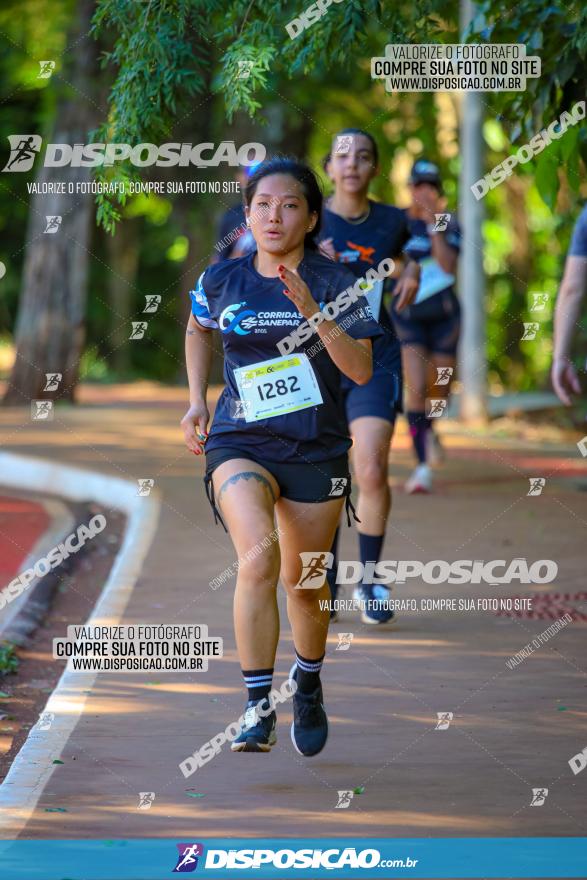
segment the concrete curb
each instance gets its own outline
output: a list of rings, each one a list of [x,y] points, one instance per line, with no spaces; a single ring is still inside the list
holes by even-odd
[[[129,481],[41,459],[9,453],[0,453],[0,466],[4,474],[2,482],[5,486],[58,495],[73,501],[92,500],[106,507],[117,507],[127,515],[127,526],[124,539],[98,601],[86,623],[114,625],[119,623],[129,601],[157,528],[161,503],[159,493],[153,492],[147,497],[137,495],[137,485]],[[13,839],[23,830],[55,768],[51,761],[59,756],[82,714],[87,695],[97,676],[97,672],[81,673],[64,670],[42,713],[55,713],[49,730],[40,730],[38,724],[31,729],[0,788],[0,838]]]

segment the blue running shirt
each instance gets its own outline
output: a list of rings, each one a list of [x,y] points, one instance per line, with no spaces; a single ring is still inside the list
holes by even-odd
[[[587,257],[587,204],[583,209],[576,222],[569,251],[569,256]]]
[[[314,331],[308,340],[296,346],[291,354],[307,353],[322,399],[321,404],[259,420],[247,422],[238,407],[240,396],[234,370],[282,356],[276,345],[305,321],[294,305],[283,293],[284,283],[278,278],[267,278],[258,273],[254,266],[255,253],[240,258],[224,261],[210,267],[201,275],[195,289],[190,291],[193,318],[204,328],[220,330],[223,342],[225,387],[219,399],[206,445],[206,451],[227,445],[245,450],[254,449],[255,453],[270,462],[302,461],[316,462],[329,460],[345,453],[351,444],[347,428],[341,388],[341,373],[320,343],[320,337]],[[321,308],[343,291],[356,283],[356,277],[344,267],[317,253],[307,250],[297,270]],[[373,319],[362,295],[334,319],[352,337],[357,339],[377,337],[382,331]]]

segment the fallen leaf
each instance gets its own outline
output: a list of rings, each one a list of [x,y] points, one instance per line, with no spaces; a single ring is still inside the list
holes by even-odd
[[[55,764],[64,764],[64,762],[62,760],[58,759],[54,759],[52,763]]]

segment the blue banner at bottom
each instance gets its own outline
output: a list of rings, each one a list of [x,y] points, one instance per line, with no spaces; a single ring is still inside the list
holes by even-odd
[[[383,880],[408,877],[420,880],[470,878],[587,878],[587,838],[458,838],[424,839],[335,838],[321,839],[291,838],[243,839],[184,837],[180,839],[81,840],[32,840],[0,841],[0,877],[10,880],[170,880],[183,874],[198,878],[273,880],[292,878],[314,880],[352,877]]]

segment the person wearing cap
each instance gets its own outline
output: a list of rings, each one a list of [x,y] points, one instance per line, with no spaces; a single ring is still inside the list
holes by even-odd
[[[460,231],[455,215],[447,212],[439,168],[432,162],[422,158],[415,162],[409,180],[411,203],[405,212],[411,237],[405,247],[406,254],[419,263],[421,270],[420,285],[414,302],[400,312],[392,301],[391,314],[402,349],[402,360],[407,392],[407,418],[418,465],[404,487],[409,494],[430,492],[433,488],[431,467],[442,461],[442,449],[437,436],[432,429],[432,420],[445,412],[456,361],[456,353],[460,330],[460,306],[454,287],[460,243]],[[427,398],[428,386],[431,392]]]

